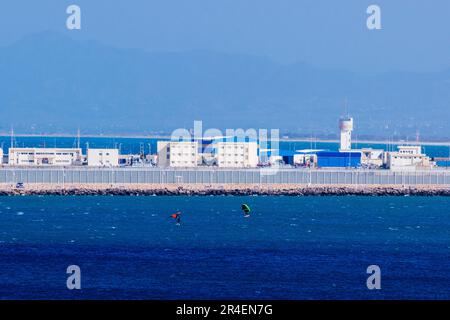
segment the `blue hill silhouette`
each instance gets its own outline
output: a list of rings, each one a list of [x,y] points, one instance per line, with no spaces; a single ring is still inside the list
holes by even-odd
[[[334,135],[337,130],[337,118],[345,112],[344,99],[349,101],[349,111],[356,120],[356,132],[361,136],[387,137],[395,134],[412,137],[418,131],[426,137],[449,137],[450,127],[450,71],[430,73],[411,73],[396,71],[375,75],[364,75],[338,70],[325,70],[299,63],[282,65],[261,57],[210,52],[148,52],[137,49],[119,49],[94,42],[76,40],[59,33],[45,32],[26,37],[10,46],[0,49],[0,106],[3,111],[0,120],[0,131],[8,131],[11,124],[20,132],[75,132],[79,126],[83,132],[102,133],[133,133],[170,132],[177,127],[191,127],[194,120],[203,120],[205,127],[230,128],[279,128],[283,131],[306,136],[313,134],[320,136]]]

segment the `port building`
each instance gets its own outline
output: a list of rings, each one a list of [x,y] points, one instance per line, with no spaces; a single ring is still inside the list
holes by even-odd
[[[361,152],[340,152],[326,151],[322,151],[317,153],[317,167],[327,168],[328,167],[349,167],[347,168],[353,167],[353,168],[361,166]]]
[[[394,170],[398,169],[403,170],[414,170],[418,168],[428,168],[432,166],[431,160],[427,155],[422,153],[421,146],[398,146],[398,152],[387,152],[387,161],[386,165],[388,169]]]
[[[305,150],[277,150],[267,149],[265,150],[260,150],[259,153],[260,164],[263,166],[272,165],[286,165],[295,166],[312,167],[315,165],[317,156],[316,157],[316,152],[322,150],[303,149]]]
[[[167,167],[196,167],[199,161],[198,152],[199,145],[198,141],[157,141],[158,162],[158,166]]]
[[[382,168],[386,161],[386,154],[384,150],[383,149],[363,148],[361,150],[360,148],[361,154],[361,165],[366,168]]]
[[[115,167],[119,165],[119,154],[118,149],[93,149],[89,148],[86,155],[87,161],[87,166],[106,167]]]
[[[215,166],[225,168],[246,168],[257,167],[259,162],[257,141],[252,140],[248,138],[232,137],[216,137],[212,138],[194,139],[190,141],[158,141],[157,145],[158,153],[157,159],[158,161],[158,166],[167,167],[194,167],[199,165],[208,166]]]
[[[317,167],[341,167],[354,168],[358,167],[369,168],[381,168],[386,161],[385,152],[381,149],[366,148],[358,149],[352,149],[352,133],[354,126],[354,122],[352,117],[348,117],[339,119],[339,128],[340,132],[339,149],[337,152],[333,151],[322,151],[317,153]]]
[[[216,147],[217,153],[217,165],[220,167],[234,167],[238,168],[249,167],[257,167],[259,161],[258,156],[258,149],[257,142],[229,142],[223,141],[217,143]]]
[[[260,161],[263,165],[263,163],[267,163],[269,165],[294,165],[295,163],[297,152],[293,150],[272,150],[268,149],[270,150],[265,150],[262,152],[260,152]]]
[[[81,164],[82,154],[82,150],[79,148],[9,148],[8,157],[8,161],[9,165],[21,166],[40,165],[66,166],[68,165]]]
[[[352,142],[351,138],[353,129],[353,118],[349,117],[339,119],[340,138],[339,151],[320,151],[316,153],[317,158],[316,163],[317,167],[326,168],[339,167],[352,168],[361,167],[362,154],[361,150],[352,150],[351,144]]]

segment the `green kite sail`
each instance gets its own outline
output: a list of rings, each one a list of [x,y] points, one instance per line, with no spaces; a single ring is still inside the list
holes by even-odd
[[[241,207],[242,211],[246,214],[249,214],[251,210],[249,206],[246,204],[242,204]]]

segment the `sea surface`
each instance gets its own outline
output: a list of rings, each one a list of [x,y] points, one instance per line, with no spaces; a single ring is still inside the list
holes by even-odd
[[[312,196],[308,197],[266,196],[241,197],[231,196],[146,196],[18,196],[0,198],[0,298],[5,299],[450,299],[450,199],[443,197],[356,197]],[[381,290],[369,290],[366,285],[368,265],[378,265],[381,269]],[[68,265],[78,265],[81,269],[81,290],[67,290]],[[249,218],[243,217],[240,207],[243,202],[253,209]],[[180,226],[169,215],[178,210],[182,212]]]

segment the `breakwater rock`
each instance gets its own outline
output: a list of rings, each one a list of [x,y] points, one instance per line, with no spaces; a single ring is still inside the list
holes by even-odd
[[[124,185],[118,186],[97,184],[69,185],[61,186],[31,184],[19,189],[9,186],[0,186],[0,196],[27,195],[77,196],[159,196],[184,196],[188,195],[205,196],[211,196],[228,195],[237,196],[260,195],[287,196],[347,196],[352,195],[367,196],[450,196],[450,186],[410,186],[388,185],[366,185],[362,186],[348,185],[279,185],[275,184],[265,185],[248,185],[244,184],[234,185],[148,185]]]

